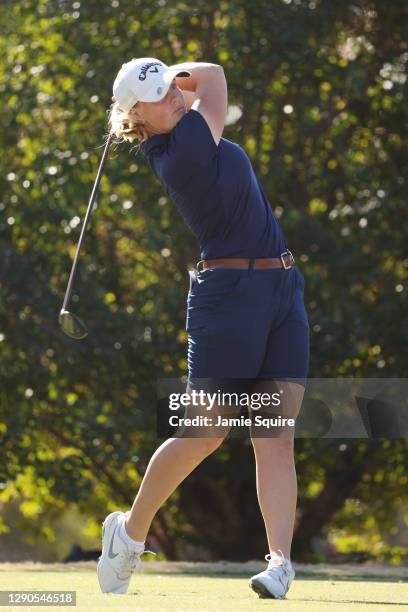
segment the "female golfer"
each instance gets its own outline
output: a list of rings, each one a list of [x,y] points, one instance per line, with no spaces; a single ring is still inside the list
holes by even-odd
[[[170,67],[155,58],[139,58],[122,65],[113,85],[114,102],[109,112],[110,130],[120,139],[138,142],[153,171],[200,242],[201,258],[196,270],[190,272],[186,328],[188,335],[188,392],[202,387],[204,381],[253,381],[252,390],[276,390],[280,403],[278,412],[296,418],[302,401],[309,360],[309,326],[304,304],[304,278],[294,265],[294,257],[287,247],[284,236],[247,155],[241,146],[222,137],[227,110],[227,86],[223,68],[213,63],[189,62]],[[176,488],[207,456],[220,446],[229,429],[225,428],[167,439],[153,454],[131,510],[112,512],[103,522],[101,556],[98,563],[98,577],[102,592],[119,594],[127,591],[133,569],[139,564],[150,525],[155,514]],[[279,434],[271,434],[269,428],[259,430],[251,426],[250,433],[255,455],[258,500],[265,524],[269,549],[267,569],[249,579],[249,584],[261,597],[284,598],[294,577],[290,554],[296,508],[297,486],[293,452],[293,431],[288,422]],[[277,414],[266,402],[262,415]],[[281,435],[289,428],[289,435]]]

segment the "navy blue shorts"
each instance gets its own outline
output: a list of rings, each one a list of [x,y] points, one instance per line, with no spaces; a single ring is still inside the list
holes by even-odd
[[[200,271],[190,271],[190,285],[187,300],[186,329],[188,333],[188,375],[190,387],[195,379],[295,379],[305,387],[309,364],[309,324],[304,302],[304,277],[297,268],[250,269],[219,268]]]

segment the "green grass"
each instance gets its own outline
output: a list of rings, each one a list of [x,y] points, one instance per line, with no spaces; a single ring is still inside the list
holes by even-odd
[[[183,612],[192,610],[207,611],[242,610],[248,612],[263,610],[306,612],[340,612],[356,611],[381,612],[407,609],[408,599],[408,583],[400,578],[379,579],[355,577],[338,579],[328,576],[322,577],[298,575],[292,584],[285,601],[260,599],[248,586],[249,574],[221,575],[198,575],[151,571],[133,574],[128,593],[120,596],[100,593],[95,568],[79,569],[73,564],[67,569],[50,565],[45,569],[22,569],[19,564],[8,564],[0,567],[0,590],[77,590],[77,607],[35,607],[13,608],[24,610],[90,610],[107,611],[115,608],[134,612],[149,610],[153,612],[172,610]]]

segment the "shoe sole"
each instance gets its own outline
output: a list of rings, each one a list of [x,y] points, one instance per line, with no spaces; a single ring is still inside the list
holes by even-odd
[[[249,582],[249,584],[253,591],[257,593],[259,597],[260,598],[265,599],[269,598],[274,599],[284,599],[285,597],[281,598],[274,595],[270,592],[262,582],[255,580]]]

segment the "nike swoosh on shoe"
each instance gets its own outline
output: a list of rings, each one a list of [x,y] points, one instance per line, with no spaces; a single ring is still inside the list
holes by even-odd
[[[113,542],[115,534],[117,528],[117,524],[112,535],[108,552],[108,556],[110,559],[114,559],[120,553],[114,553],[113,550]]]

